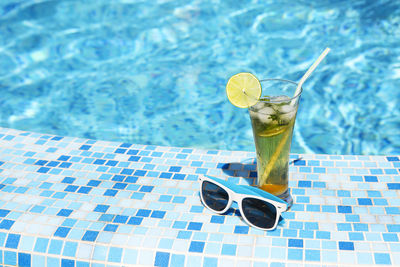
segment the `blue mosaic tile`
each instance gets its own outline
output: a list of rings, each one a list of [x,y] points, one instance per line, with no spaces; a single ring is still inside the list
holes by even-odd
[[[4,264],[7,265],[16,266],[17,264],[17,256],[16,252],[10,251],[4,251]]]
[[[399,239],[397,234],[389,233],[382,233],[383,239],[386,242],[399,242]]]
[[[396,232],[400,233],[400,224],[387,224],[388,233],[389,232]]]
[[[299,249],[288,249],[288,258],[289,260],[293,260],[302,261],[303,259],[303,250]]]
[[[192,232],[190,231],[179,231],[177,237],[179,239],[190,239],[192,236]]]
[[[18,253],[18,266],[24,267],[27,266],[31,266],[31,255],[26,253],[20,253],[22,252]]]
[[[288,239],[288,247],[292,247],[303,248],[303,239]]]
[[[378,182],[377,176],[364,176],[365,183],[366,182]]]
[[[233,244],[224,244],[223,243],[222,248],[221,254],[224,255],[235,256],[237,251],[237,245]]]
[[[249,230],[249,227],[247,226],[235,226],[235,228],[234,233],[239,234],[248,234]]]
[[[338,206],[337,209],[338,209],[338,213],[352,213],[352,207],[350,206]]]
[[[99,233],[98,231],[93,231],[87,230],[82,238],[82,241],[95,241]]]
[[[310,261],[320,261],[320,252],[321,251],[317,250],[306,249],[305,252],[305,260]]]
[[[202,253],[204,249],[205,243],[206,242],[193,241],[190,243],[189,252],[191,252]]]
[[[50,254],[55,254],[57,255],[61,253],[63,244],[63,241],[59,240],[51,240],[49,245],[48,252]]]
[[[163,266],[169,266],[170,254],[171,253],[163,252],[157,252],[156,255],[155,259],[154,266],[158,266],[162,267]]]
[[[380,264],[391,265],[391,263],[390,254],[386,253],[374,253],[375,264]]]
[[[71,229],[72,228],[66,227],[60,227],[62,226],[58,227],[55,233],[54,232],[54,236],[61,237],[61,238],[65,238],[68,234]]]
[[[352,242],[343,241],[339,241],[339,250],[348,250],[353,251],[354,249],[354,243]]]
[[[7,241],[6,239],[5,247],[8,248],[17,249],[19,244],[20,238],[21,236],[18,234],[8,234]]]
[[[400,183],[387,183],[387,186],[389,190],[400,190]]]

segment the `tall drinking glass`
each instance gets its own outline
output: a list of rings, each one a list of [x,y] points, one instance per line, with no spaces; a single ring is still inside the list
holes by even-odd
[[[248,109],[251,121],[256,150],[257,164],[257,183],[258,187],[286,201],[291,206],[293,201],[288,188],[289,170],[289,156],[293,130],[295,122],[301,92],[294,96],[297,87],[297,83],[291,81],[279,79],[268,79],[260,81],[262,89],[262,94],[258,102]]]

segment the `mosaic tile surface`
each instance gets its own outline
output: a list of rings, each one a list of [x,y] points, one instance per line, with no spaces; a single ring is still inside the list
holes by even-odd
[[[266,232],[247,227],[237,210],[233,208],[225,215],[216,215],[201,206],[198,194],[198,175],[203,174],[218,176],[239,184],[253,184],[256,175],[254,153],[136,145],[39,134],[0,128],[0,263],[5,265],[32,266],[125,266],[132,265],[167,266],[302,266],[400,265],[400,156],[343,156],[321,155],[292,155],[290,187],[295,203],[290,211],[283,214],[284,219],[274,231]]]

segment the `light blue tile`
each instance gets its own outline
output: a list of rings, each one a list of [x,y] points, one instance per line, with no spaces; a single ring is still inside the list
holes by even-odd
[[[234,231],[234,226],[232,225],[221,225],[219,229],[219,232],[222,233],[233,233]]]
[[[387,231],[385,225],[379,224],[370,224],[369,227],[370,227],[370,231],[373,232],[385,232]]]
[[[96,240],[98,242],[104,243],[108,243],[112,240],[113,234],[110,232],[100,232]]]
[[[357,252],[357,262],[358,264],[373,265],[374,263],[374,261],[371,253],[363,252]]]
[[[299,233],[299,237],[302,238],[314,238],[314,231],[306,230],[300,230]]]
[[[388,253],[374,253],[375,263],[376,264],[380,264],[391,265],[391,261],[390,254]]]
[[[261,246],[256,246],[255,249],[254,253],[255,257],[262,258],[268,258],[270,250],[273,247]],[[280,249],[282,249],[281,247]]]
[[[348,165],[347,161],[335,161],[335,166],[338,167],[347,167]]]
[[[380,233],[365,233],[365,239],[368,241],[382,241],[382,237]]]
[[[355,167],[353,168],[359,167],[363,167],[363,166],[362,162],[358,161],[350,161],[350,167]]]
[[[138,255],[138,251],[133,249],[125,249],[124,254],[122,261],[125,264],[135,264],[137,263]]]
[[[89,225],[91,226],[87,227],[86,228],[86,229],[95,230],[99,231],[103,229],[105,227],[105,223],[99,222],[95,222]]]
[[[286,259],[286,249],[283,249],[279,247],[271,247],[270,251],[271,251],[270,257],[273,259],[277,259],[281,260],[281,261]]]
[[[204,258],[203,267],[217,267],[218,265],[218,258],[206,257]],[[183,266],[185,265],[181,265],[179,266]]]
[[[378,166],[382,168],[391,168],[392,166],[393,165],[389,162],[381,161],[382,162],[377,162]]]
[[[48,251],[49,254],[54,254],[59,255],[61,254],[61,250],[63,246],[63,241],[54,239],[52,240],[51,240]]]
[[[4,251],[4,264],[14,266],[18,265],[17,264],[17,256],[16,252],[12,251]]]
[[[121,262],[122,252],[123,251],[122,248],[114,247],[110,247],[108,255],[108,261],[113,262]]]
[[[68,235],[68,238],[72,240],[81,240],[81,238],[82,238],[85,231],[86,230],[78,229],[73,229],[75,228],[71,229],[71,230]]]
[[[51,266],[58,267],[60,266],[60,259],[58,258],[51,257],[47,257],[47,266]]]
[[[385,212],[384,208],[380,207],[369,207],[369,211],[371,214],[378,215],[384,215],[385,213]]]
[[[182,255],[172,254],[170,264],[171,267],[177,267],[184,266],[185,264],[185,255]]]
[[[334,196],[336,195],[336,191],[332,190],[322,190],[322,195],[325,196]]]
[[[186,264],[195,267],[200,267],[202,262],[202,257],[198,256],[196,256],[188,255],[186,260]]]
[[[333,167],[334,166],[334,162],[332,161],[328,161],[324,160],[326,161],[321,161],[321,165],[325,167]]]
[[[208,237],[208,233],[200,232],[194,232],[194,233],[192,237],[193,240],[200,241],[206,241]]]
[[[64,246],[63,253],[64,256],[75,257],[76,252],[78,243],[74,242],[67,241]]]
[[[397,196],[396,190],[388,190],[386,191],[382,191],[382,196],[386,198],[398,197]]]
[[[220,255],[221,253],[222,244],[218,243],[213,243],[209,242],[208,244],[207,242],[204,250],[205,253],[211,254],[215,254]]]
[[[340,169],[338,168],[327,168],[327,173],[330,174],[339,174],[340,173]]]
[[[221,253],[222,255],[226,255],[235,256],[237,252],[236,249],[237,251],[237,246],[234,244],[223,244],[222,247]]]
[[[396,252],[400,252],[400,243],[391,243],[389,244],[390,246],[391,251]]]
[[[352,198],[343,198],[342,200],[342,204],[345,205],[357,205],[357,203],[356,199]]]
[[[273,238],[272,241],[272,245],[275,246],[280,246],[285,247],[287,246],[287,242],[288,242],[286,238]]]
[[[224,237],[224,235],[222,234],[217,233],[215,234],[211,234],[209,237],[209,241],[219,242],[223,242],[222,241]]]
[[[92,222],[80,220],[75,224],[75,227],[80,228],[87,229],[88,227],[91,223]]]
[[[369,209],[366,207],[358,207],[356,206],[352,209],[354,209],[354,213],[359,214],[369,214]],[[350,204],[345,204],[348,205],[352,205]]]
[[[34,237],[28,236],[21,236],[20,242],[19,245],[19,249],[23,251],[33,251],[34,245],[36,239]]]
[[[319,240],[307,240],[306,238],[305,243],[305,248],[310,249],[319,249],[321,246],[321,241]]]
[[[295,249],[291,248],[293,249],[288,249],[288,260],[295,260],[302,261],[303,259],[303,249]]]
[[[367,197],[366,193],[365,191],[355,190],[353,191],[352,192],[352,196],[358,198]]]
[[[355,170],[351,168],[342,168],[342,173],[347,174],[354,174],[355,172]]]
[[[47,252],[47,248],[49,241],[49,239],[43,238],[37,238],[34,249],[35,253],[36,252],[46,253]]]
[[[322,249],[332,249],[334,250],[338,248],[337,243],[334,241],[326,241],[324,240],[320,243],[322,243],[321,246],[322,244]]]
[[[132,232],[133,226],[127,225],[119,225],[119,226],[117,230],[118,233],[123,234],[128,234]]]
[[[159,241],[159,243],[158,248],[163,249],[171,249],[174,241],[173,239],[163,238]]]
[[[290,228],[293,229],[303,229],[304,225],[304,223],[300,221],[290,221],[289,224]]]
[[[305,252],[305,260],[308,261],[320,261],[320,250],[318,250],[306,249]]]
[[[30,265],[35,266],[46,266],[46,257],[42,255],[38,255],[34,254],[32,256],[31,262],[32,264]]]

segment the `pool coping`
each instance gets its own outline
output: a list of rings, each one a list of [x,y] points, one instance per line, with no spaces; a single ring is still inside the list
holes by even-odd
[[[400,190],[400,157],[395,155],[385,156],[303,154],[291,154],[290,186],[295,202],[291,210],[282,215],[284,219],[275,231],[265,232],[246,226],[235,208],[223,216],[207,211],[201,204],[198,195],[198,176],[202,174],[217,176],[239,184],[253,184],[255,176],[255,152],[250,152],[143,145],[69,137],[0,128],[0,246],[2,250],[0,263],[8,265],[33,266],[109,266],[131,265],[172,266],[208,266],[243,265],[262,266],[321,265],[327,266],[346,265],[400,264]]]

